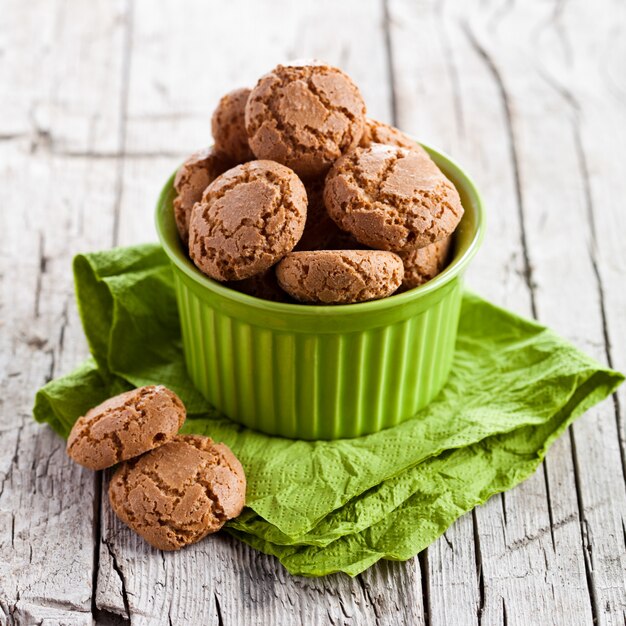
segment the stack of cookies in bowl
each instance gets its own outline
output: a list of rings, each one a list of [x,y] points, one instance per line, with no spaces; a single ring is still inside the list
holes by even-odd
[[[458,192],[421,146],[397,129],[367,117],[363,97],[354,82],[339,69],[316,61],[280,65],[260,79],[253,89],[238,89],[222,97],[212,117],[214,145],[191,155],[179,169],[175,179],[176,197],[173,204],[178,233],[196,267],[209,277],[239,291],[268,300],[314,304],[347,304],[384,298],[400,290],[412,289],[435,277],[446,265],[453,234],[464,213]]]

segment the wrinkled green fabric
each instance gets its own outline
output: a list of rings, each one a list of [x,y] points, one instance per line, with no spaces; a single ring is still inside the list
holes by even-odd
[[[229,445],[241,460],[248,478],[247,509],[227,526],[228,531],[259,550],[276,555],[291,573],[318,576],[340,570],[354,576],[382,558],[407,560],[435,540],[460,516],[496,493],[507,490],[533,474],[550,445],[576,417],[614,391],[624,377],[600,365],[545,328],[492,305],[474,295],[465,294],[453,369],[449,382],[437,399],[410,421],[379,433],[356,439],[331,442],[297,441],[268,436],[234,424],[210,407],[186,375],[171,271],[164,252],[154,244],[76,256],[74,268],[78,306],[93,357],[69,375],[50,382],[37,393],[34,410],[36,420],[47,422],[65,438],[77,417],[109,396],[135,386],[162,383],[179,393],[190,413],[183,431],[206,434]]]

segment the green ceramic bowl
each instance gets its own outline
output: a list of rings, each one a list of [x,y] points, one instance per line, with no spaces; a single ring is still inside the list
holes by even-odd
[[[156,221],[160,241],[171,261],[174,274],[187,369],[195,385],[213,406],[235,421],[269,434],[306,439],[334,439],[359,436],[382,430],[411,418],[438,394],[447,380],[452,362],[460,312],[463,273],[480,245],[484,229],[484,216],[480,196],[471,180],[453,160],[426,146],[433,159],[458,188],[466,212],[456,232],[452,262],[438,277],[415,289],[377,301],[347,305],[327,306],[275,303],[237,292],[203,275],[189,259],[178,236],[172,209],[173,177],[166,183],[157,204]]]

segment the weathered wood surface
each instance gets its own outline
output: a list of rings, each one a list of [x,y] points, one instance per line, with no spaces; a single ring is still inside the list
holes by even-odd
[[[63,444],[48,428],[35,425],[29,416],[34,392],[43,382],[72,368],[87,352],[73,303],[70,260],[75,252],[152,239],[152,209],[160,184],[185,154],[209,141],[208,115],[222,92],[247,83],[283,59],[318,56],[344,67],[361,86],[373,117],[392,122],[452,154],[472,172],[484,194],[489,213],[489,235],[468,279],[471,285],[492,300],[551,325],[602,361],[626,369],[626,214],[621,205],[626,193],[626,56],[624,3],[610,0],[441,2],[404,0],[299,3],[286,1],[177,2],[6,0],[0,21],[0,407],[0,624],[293,624],[623,624],[626,617],[626,496],[624,475],[626,389],[587,414],[554,446],[542,468],[526,483],[462,518],[433,546],[408,563],[381,563],[353,580],[341,575],[315,580],[290,577],[274,560],[220,535],[175,555],[150,550],[113,517],[105,497],[106,477],[85,472],[66,460]]]

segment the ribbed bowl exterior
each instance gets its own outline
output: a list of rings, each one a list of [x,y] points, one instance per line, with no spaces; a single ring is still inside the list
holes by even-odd
[[[157,205],[156,224],[161,242],[172,263],[187,368],[191,379],[208,401],[231,419],[268,434],[305,439],[333,439],[371,434],[411,418],[441,391],[451,370],[461,305],[463,273],[480,245],[484,230],[484,217],[479,193],[462,169],[443,154],[426,147],[433,159],[458,188],[466,212],[455,234],[454,251],[448,267],[437,277],[418,288],[374,302],[335,306],[316,306],[269,302],[232,290],[202,275],[189,259],[177,233],[172,208],[174,196],[173,177],[166,183]]]
[[[304,439],[333,439],[359,436],[391,427],[413,416],[440,392],[450,372],[458,324],[462,292],[460,279],[455,280],[437,302],[422,312],[395,323],[348,332],[300,332],[267,328],[226,313],[216,306],[212,292],[199,292],[186,276],[174,272],[187,368],[195,385],[212,404],[230,418],[252,428],[271,434]]]

